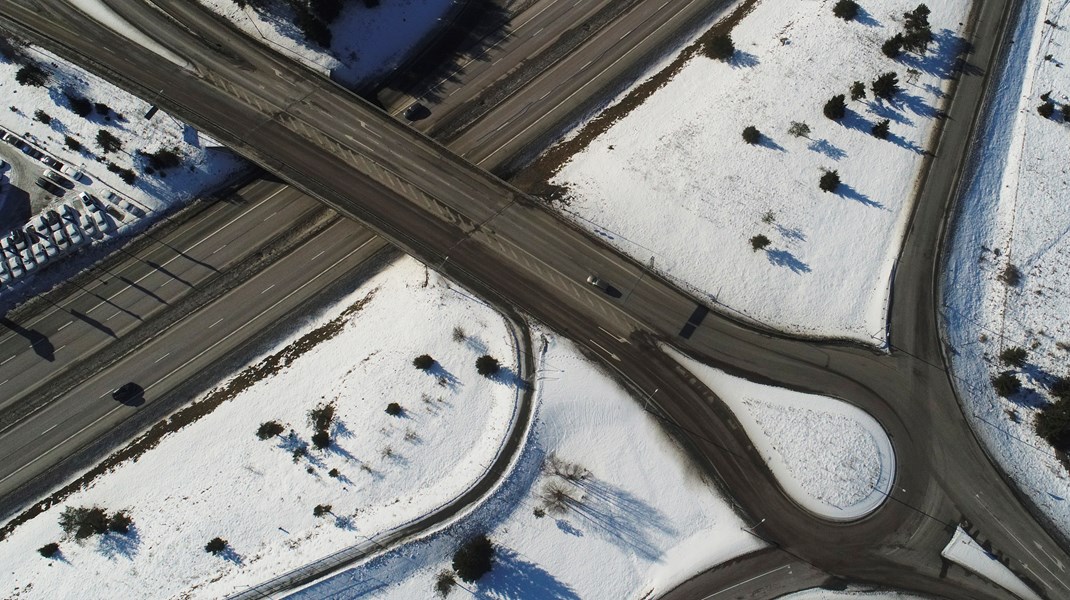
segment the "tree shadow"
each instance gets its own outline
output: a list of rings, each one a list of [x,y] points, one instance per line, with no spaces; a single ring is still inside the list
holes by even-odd
[[[576,537],[583,537],[583,532],[564,519],[556,519],[556,525],[558,529],[567,534]]]
[[[140,535],[135,524],[131,524],[126,534],[110,532],[102,536],[99,541],[98,547],[100,551],[106,558],[113,559],[120,557],[128,559],[133,559],[140,547],[141,543]]]
[[[863,6],[859,6],[854,20],[861,25],[868,27],[883,27]]]
[[[808,149],[823,155],[833,160],[839,160],[846,157],[846,152],[833,144],[826,139],[813,140],[808,146]]]
[[[1006,399],[1021,407],[1037,410],[1047,407],[1050,403],[1047,398],[1040,393],[1037,389],[1032,387],[1022,386],[1020,390]]]
[[[933,40],[925,54],[921,55],[905,52],[899,56],[898,61],[909,68],[943,79],[950,79],[967,64],[961,59],[971,52],[971,47],[964,38],[958,36],[952,31],[946,28],[934,33]]]
[[[904,112],[908,110],[915,115],[926,118],[935,118],[939,115],[935,107],[920,96],[909,93],[905,91],[901,91],[889,102],[894,106],[900,106],[900,110]]]
[[[486,354],[487,352],[487,345],[480,338],[470,335],[465,338],[465,344],[468,348],[481,355]]]
[[[435,377],[439,382],[452,391],[456,391],[459,386],[461,385],[460,380],[436,360],[428,370],[428,373]]]
[[[867,103],[868,111],[879,119],[886,119],[893,123],[909,127],[915,125],[914,121],[908,118],[892,106],[878,100]]]
[[[574,513],[590,522],[596,532],[605,534],[615,545],[651,561],[657,561],[664,552],[653,537],[657,535],[675,535],[676,531],[661,511],[623,489],[591,477],[573,482],[584,494],[582,499],[570,503],[569,507]]]
[[[886,139],[887,140],[895,145],[908,150],[916,154],[925,154],[926,150],[914,142],[906,139],[894,133],[889,133]]]
[[[756,55],[743,51],[737,50],[726,62],[734,68],[752,68],[758,66],[760,63]]]
[[[800,260],[787,250],[778,249],[776,250],[767,250],[767,257],[769,262],[777,266],[785,267],[797,274],[802,274],[811,272],[811,268],[805,263]]]
[[[340,529],[348,531],[356,531],[356,526],[353,517],[345,515],[341,516],[335,514],[334,526]]]
[[[145,295],[164,305],[168,305],[169,303],[157,294],[125,276],[119,275],[116,278]]]
[[[778,143],[767,135],[766,134],[762,134],[759,141],[757,145],[758,145],[764,148],[781,152],[786,152],[786,149],[778,144]]]
[[[0,317],[0,324],[28,341],[36,354],[47,361],[51,362],[55,362],[55,349],[48,337],[36,330],[24,328],[13,321],[6,317]]]
[[[840,183],[834,193],[846,199],[853,200],[867,206],[882,209],[886,209],[882,204],[871,199],[866,195],[856,190],[848,184]]]
[[[501,367],[498,372],[490,377],[493,381],[512,387],[523,390],[528,389],[529,383],[523,379],[510,367]]]
[[[226,548],[218,554],[219,557],[238,566],[243,565],[243,557],[239,554],[228,544]]]
[[[798,228],[788,228],[780,224],[776,224],[775,227],[782,237],[789,240],[797,242],[806,242],[806,235]]]
[[[550,573],[538,565],[523,558],[514,550],[498,546],[495,550],[492,570],[481,580],[476,595],[479,599],[512,600],[528,600],[536,598],[542,600],[580,600],[580,596],[567,584],[557,579]]]

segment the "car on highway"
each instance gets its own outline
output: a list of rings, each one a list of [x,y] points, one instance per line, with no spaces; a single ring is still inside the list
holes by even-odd
[[[606,285],[598,276],[594,274],[590,274],[586,279],[587,283],[597,288],[605,290]]]
[[[406,109],[404,113],[404,118],[409,121],[415,121],[427,118],[431,113],[429,109],[419,102],[415,102]]]
[[[112,391],[111,395],[114,400],[123,403],[128,403],[140,399],[144,392],[143,388],[134,382],[128,382],[117,388]]]

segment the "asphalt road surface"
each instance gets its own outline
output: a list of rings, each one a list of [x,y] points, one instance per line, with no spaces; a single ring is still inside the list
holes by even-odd
[[[638,391],[659,389],[655,402],[701,462],[717,475],[750,516],[765,519],[754,532],[827,575],[955,598],[1010,598],[999,588],[940,560],[939,553],[959,520],[969,520],[972,530],[1047,598],[1068,597],[1066,570],[1070,558],[1024,508],[978,445],[960,412],[943,365],[932,306],[942,218],[950,194],[941,193],[942,181],[950,188],[961,161],[961,148],[942,141],[936,159],[948,161],[926,184],[917,215],[935,213],[933,221],[914,220],[895,285],[891,355],[845,345],[786,339],[712,312],[700,320],[695,300],[599,242],[537,207],[519,193],[325,81],[233,35],[193,6],[161,0],[155,4],[174,20],[139,2],[112,6],[142,30],[190,62],[191,69],[177,75],[172,65],[84,21],[59,1],[9,0],[0,7],[0,16],[19,22],[32,37],[58,41],[55,50],[138,91],[164,89],[165,107],[346,214],[361,219],[419,258],[483,293],[497,295],[591,348]],[[653,340],[668,340],[721,367],[759,380],[843,398],[871,413],[890,433],[900,466],[892,496],[877,513],[854,523],[831,523],[801,510],[784,495],[723,404],[655,349]],[[1009,2],[986,1],[977,5],[976,35],[968,69],[953,103],[944,139],[968,138]],[[611,296],[582,282],[593,271],[621,292]]]

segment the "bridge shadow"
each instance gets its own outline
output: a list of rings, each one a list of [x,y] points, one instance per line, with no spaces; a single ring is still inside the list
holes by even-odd
[[[40,357],[50,362],[55,361],[55,349],[48,337],[36,330],[25,328],[6,317],[0,317],[0,324],[28,341],[36,354]]]

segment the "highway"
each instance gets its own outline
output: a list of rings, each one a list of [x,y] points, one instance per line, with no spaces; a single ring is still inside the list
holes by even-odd
[[[595,351],[642,395],[642,390],[661,390],[655,401],[699,460],[722,481],[750,516],[765,520],[755,532],[828,575],[953,598],[1007,598],[1009,594],[959,568],[942,566],[938,553],[963,518],[1047,598],[1067,597],[1067,554],[1029,514],[978,445],[961,415],[944,368],[933,306],[942,225],[953,186],[964,148],[951,144],[968,139],[1009,2],[989,0],[978,5],[973,53],[968,57],[983,75],[964,74],[937,155],[936,176],[927,180],[897,274],[891,327],[893,351],[888,355],[843,344],[786,339],[712,312],[701,319],[696,300],[532,203],[520,193],[332,85],[231,34],[190,4],[160,1],[172,22],[145,5],[112,5],[130,21],[194,65],[197,73],[176,75],[172,67],[101,28],[82,25],[61,1],[10,0],[0,7],[0,16],[16,22],[33,38],[59,40],[56,51],[138,90],[166,89],[167,108],[347,215],[359,218],[409,252],[482,293],[500,297]],[[900,467],[893,496],[876,514],[854,523],[830,523],[800,509],[784,495],[724,405],[657,350],[657,340],[668,340],[723,368],[758,380],[845,399],[875,416],[891,434]],[[593,271],[625,293],[614,299],[582,282]]]

